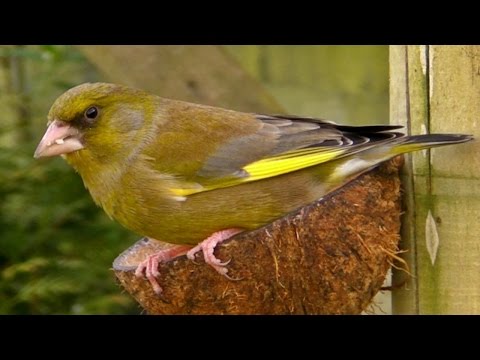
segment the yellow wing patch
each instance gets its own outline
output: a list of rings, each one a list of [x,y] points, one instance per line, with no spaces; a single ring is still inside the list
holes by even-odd
[[[247,165],[242,169],[249,173],[249,177],[241,180],[250,181],[255,181],[291,172],[332,160],[345,152],[345,149],[323,149],[313,148],[303,150],[290,152],[277,156],[260,160],[256,162]]]
[[[249,176],[234,178],[221,178],[210,182],[201,186],[198,184],[191,186],[186,185],[185,187],[171,189],[174,196],[178,196],[183,197],[197,193],[222,188],[228,187],[244,183],[261,180],[295,171],[329,161],[334,159],[345,153],[347,149],[321,148],[313,148],[309,149],[305,149],[288,152],[248,164],[242,170],[246,171]]]

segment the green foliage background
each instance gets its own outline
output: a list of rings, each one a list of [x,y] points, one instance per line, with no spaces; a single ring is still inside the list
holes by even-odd
[[[113,272],[108,270],[116,256],[135,242],[139,238],[111,220],[93,203],[80,178],[61,158],[33,160],[33,152],[45,129],[46,115],[55,98],[69,88],[87,81],[103,81],[101,77],[76,48],[68,46],[0,46],[0,310],[1,314],[140,314],[142,309],[117,286]],[[227,46],[226,48],[253,77],[262,83],[290,113],[324,117],[349,123],[385,123],[388,115],[388,47],[327,46],[323,47],[301,46]]]
[[[54,99],[63,91],[82,82],[96,80],[97,75],[82,56],[75,49],[65,46],[3,46],[0,51],[1,68],[0,73],[0,107],[3,111],[0,130],[0,313],[29,314],[84,314],[99,313],[112,314],[141,313],[139,307],[115,284],[113,271],[108,271],[114,258],[135,241],[137,237],[116,224],[94,205],[79,176],[60,158],[41,160],[34,160],[32,154],[45,129],[46,115]]]

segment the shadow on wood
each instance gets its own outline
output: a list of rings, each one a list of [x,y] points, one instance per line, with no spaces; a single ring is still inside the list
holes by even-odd
[[[399,237],[400,217],[400,184],[398,173],[402,158],[397,158],[361,176],[335,192],[312,204],[257,230],[240,234],[216,248],[216,256],[222,260],[232,259],[228,266],[230,276],[241,279],[233,282],[220,275],[203,262],[203,256],[197,256],[196,264],[183,256],[160,266],[160,283],[164,290],[161,298],[155,295],[146,279],[139,279],[134,276],[135,267],[145,256],[162,246],[141,240],[118,257],[114,263],[115,273],[121,284],[140,304],[150,314],[359,314],[369,305],[381,286],[396,254]]]

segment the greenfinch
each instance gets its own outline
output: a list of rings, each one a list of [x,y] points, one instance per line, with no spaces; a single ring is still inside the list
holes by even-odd
[[[402,126],[348,126],[313,118],[280,115],[274,116],[246,113],[162,98],[146,92],[120,85],[104,83],[86,83],[68,90],[55,101],[48,114],[48,127],[35,152],[35,158],[60,155],[80,174],[94,201],[111,217],[127,228],[151,239],[176,244],[171,248],[149,256],[137,267],[136,276],[146,275],[156,293],[163,291],[156,279],[158,275],[158,263],[185,254],[191,259],[202,249],[206,262],[223,275],[227,274],[227,266],[214,256],[214,249],[217,244],[240,232],[258,228],[303,206],[314,201],[382,162],[403,153],[438,146],[465,142],[472,139],[471,135],[451,134],[434,134],[407,136],[397,130]]]

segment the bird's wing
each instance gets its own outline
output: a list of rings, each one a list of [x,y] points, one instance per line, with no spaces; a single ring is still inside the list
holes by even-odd
[[[172,190],[176,196],[186,196],[200,192],[237,185],[243,183],[269,178],[323,163],[346,156],[371,147],[403,136],[403,134],[391,131],[402,127],[385,125],[373,126],[344,126],[318,119],[289,116],[276,116],[256,115],[255,120],[259,124],[255,131],[230,137],[205,158],[202,164],[188,180],[179,182],[180,186]]]

